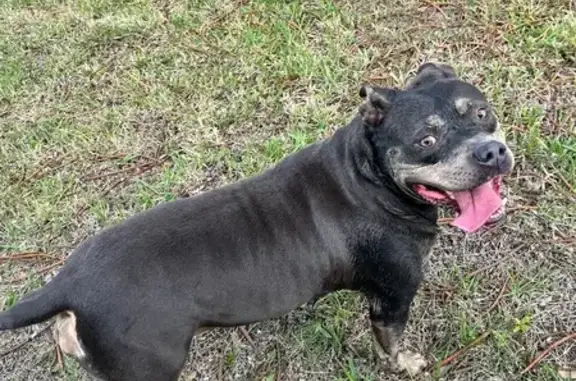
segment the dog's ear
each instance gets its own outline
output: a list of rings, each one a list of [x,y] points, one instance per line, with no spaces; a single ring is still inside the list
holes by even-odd
[[[376,87],[372,87],[364,84],[360,89],[359,94],[364,100],[363,104],[359,108],[359,112],[365,125],[372,127],[378,127],[384,120],[385,116],[396,93],[395,90]]]
[[[444,64],[425,63],[419,67],[417,71],[416,76],[409,81],[407,85],[407,89],[413,89],[431,84],[432,83],[441,79],[456,78],[456,72],[451,66]]]

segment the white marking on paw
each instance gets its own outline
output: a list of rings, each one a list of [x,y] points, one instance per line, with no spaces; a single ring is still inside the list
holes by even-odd
[[[398,354],[397,361],[398,366],[409,374],[413,376],[419,373],[426,367],[427,363],[423,356],[420,354],[409,351],[405,351]]]

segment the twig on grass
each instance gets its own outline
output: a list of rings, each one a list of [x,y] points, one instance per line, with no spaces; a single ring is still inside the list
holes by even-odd
[[[58,258],[56,257],[45,253],[39,252],[23,252],[19,253],[15,253],[7,256],[0,256],[0,263],[4,261],[12,261],[25,260],[41,258],[56,259]]]
[[[90,159],[94,162],[100,162],[112,160],[121,159],[125,159],[128,155],[128,154],[120,152],[118,153],[107,156],[102,155],[98,155]]]
[[[438,12],[446,19],[448,19],[448,18],[445,12],[441,9],[439,5],[431,1],[427,0],[423,0],[424,3],[433,8]]]
[[[70,155],[64,155],[60,158],[60,162],[52,167],[48,165],[43,165],[31,174],[32,175],[27,176],[20,181],[22,183],[26,183],[40,178],[56,171],[68,165],[72,164],[78,160],[78,158],[74,158],[68,161],[64,160]],[[54,163],[54,161],[51,162]]]
[[[508,127],[513,130],[520,133],[526,133],[526,129],[521,127],[522,126],[510,125]]]
[[[478,275],[482,273],[495,267],[501,263],[499,262],[493,262],[488,265],[484,266],[473,271],[465,275],[472,277]]]
[[[520,373],[521,375],[526,373],[533,369],[539,362],[549,354],[552,350],[566,342],[576,338],[576,331],[570,334],[555,342],[550,345],[545,349],[524,368]]]
[[[109,194],[112,190],[129,179],[125,178],[121,178],[110,186],[103,192],[100,195],[100,197],[104,197]],[[74,219],[77,219],[81,214],[85,212],[89,209],[89,205],[85,203],[85,205],[78,209],[74,216]]]
[[[576,194],[576,188],[572,186],[564,176],[557,170],[555,175],[567,186],[568,190],[575,194]]]
[[[9,349],[1,353],[0,354],[0,358],[4,357],[20,349],[48,330],[49,329],[54,325],[54,322],[50,322],[46,327],[35,333],[30,336],[30,337]]]
[[[571,201],[574,200],[574,195],[576,195],[576,188],[571,185],[555,166],[551,165],[554,170],[554,173],[551,173],[542,168],[542,172],[547,176],[537,175],[543,182],[550,184],[550,179],[556,180],[560,179],[563,184],[567,186],[568,190],[561,186],[556,188],[559,191]],[[555,183],[551,185],[556,185]]]
[[[132,172],[136,175],[138,175],[146,172],[161,164],[158,160],[153,162],[147,162],[142,164],[136,165],[131,166],[127,168],[115,171],[107,172],[93,175],[84,177],[83,180],[88,181],[99,179],[125,173]]]
[[[452,217],[446,217],[444,218],[438,218],[437,223],[440,225],[444,225],[448,224],[454,220],[454,218]]]
[[[249,332],[244,326],[240,326],[239,329],[241,333],[246,339],[253,348],[256,348],[256,345]]]
[[[567,244],[571,243],[576,242],[576,238],[564,238],[560,239],[550,240],[550,242],[554,243]]]
[[[439,365],[440,368],[443,367],[447,365],[466,352],[473,347],[477,345],[488,337],[491,333],[491,331],[486,331],[480,335],[474,340],[464,347],[458,350],[440,362]]]
[[[84,180],[93,180],[98,179],[104,177],[111,176],[128,172],[135,171],[132,176],[137,176],[146,172],[160,165],[166,161],[167,156],[163,155],[163,156],[157,159],[150,159],[153,161],[142,164],[133,166],[122,170],[101,174],[85,177]],[[111,191],[126,181],[130,180],[130,177],[122,177],[117,181],[110,186],[103,192],[98,197],[104,197],[108,195]],[[89,206],[90,205],[86,204],[79,209],[74,215],[74,219],[78,218],[81,214],[88,210]]]
[[[209,20],[201,25],[198,32],[202,35],[204,35],[206,31],[212,29],[214,25],[216,25],[222,21],[230,16],[240,8],[248,2],[245,0],[238,0],[240,1],[235,1],[232,5],[231,9],[223,12],[211,20]]]
[[[34,275],[42,275],[59,266],[65,262],[65,259],[61,259],[52,264],[41,269],[35,272]],[[28,273],[24,275],[19,277],[11,280],[6,283],[10,284],[17,283],[25,280],[28,276]]]
[[[507,277],[506,276],[506,280],[505,280],[501,289],[497,297],[492,304],[488,309],[485,314],[488,315],[496,308],[503,297],[508,287],[509,279],[511,278]]]
[[[88,181],[100,179],[106,177],[108,177],[129,172],[136,170],[136,166],[132,166],[127,168],[120,170],[108,172],[98,174],[84,177],[83,179],[84,181]],[[146,165],[144,165],[139,168],[146,168]]]

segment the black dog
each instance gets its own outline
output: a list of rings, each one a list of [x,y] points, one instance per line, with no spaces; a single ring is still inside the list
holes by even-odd
[[[398,352],[398,344],[408,318],[410,305],[422,278],[422,261],[429,253],[437,235],[437,204],[450,204],[460,213],[454,224],[470,232],[503,216],[504,206],[500,196],[500,177],[511,170],[514,158],[498,132],[498,122],[483,94],[474,86],[458,79],[451,67],[427,63],[419,68],[416,78],[403,90],[363,87],[359,94],[365,99],[353,121],[329,138],[299,151],[258,176],[190,198],[162,204],[103,231],[79,245],[57,277],[0,315],[0,329],[5,330],[35,324],[58,315],[56,327],[63,352],[77,357],[88,370],[109,381],[176,381],[185,362],[193,334],[203,328],[241,325],[280,316],[318,296],[343,288],[362,291],[369,298],[372,326],[379,349],[387,353],[396,367],[415,374],[426,365],[422,355]]]

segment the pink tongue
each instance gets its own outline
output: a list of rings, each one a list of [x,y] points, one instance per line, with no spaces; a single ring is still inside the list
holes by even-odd
[[[488,220],[502,205],[502,200],[493,187],[491,181],[489,181],[469,191],[454,192],[453,195],[460,209],[460,215],[451,224],[467,232],[474,232],[484,225]]]

